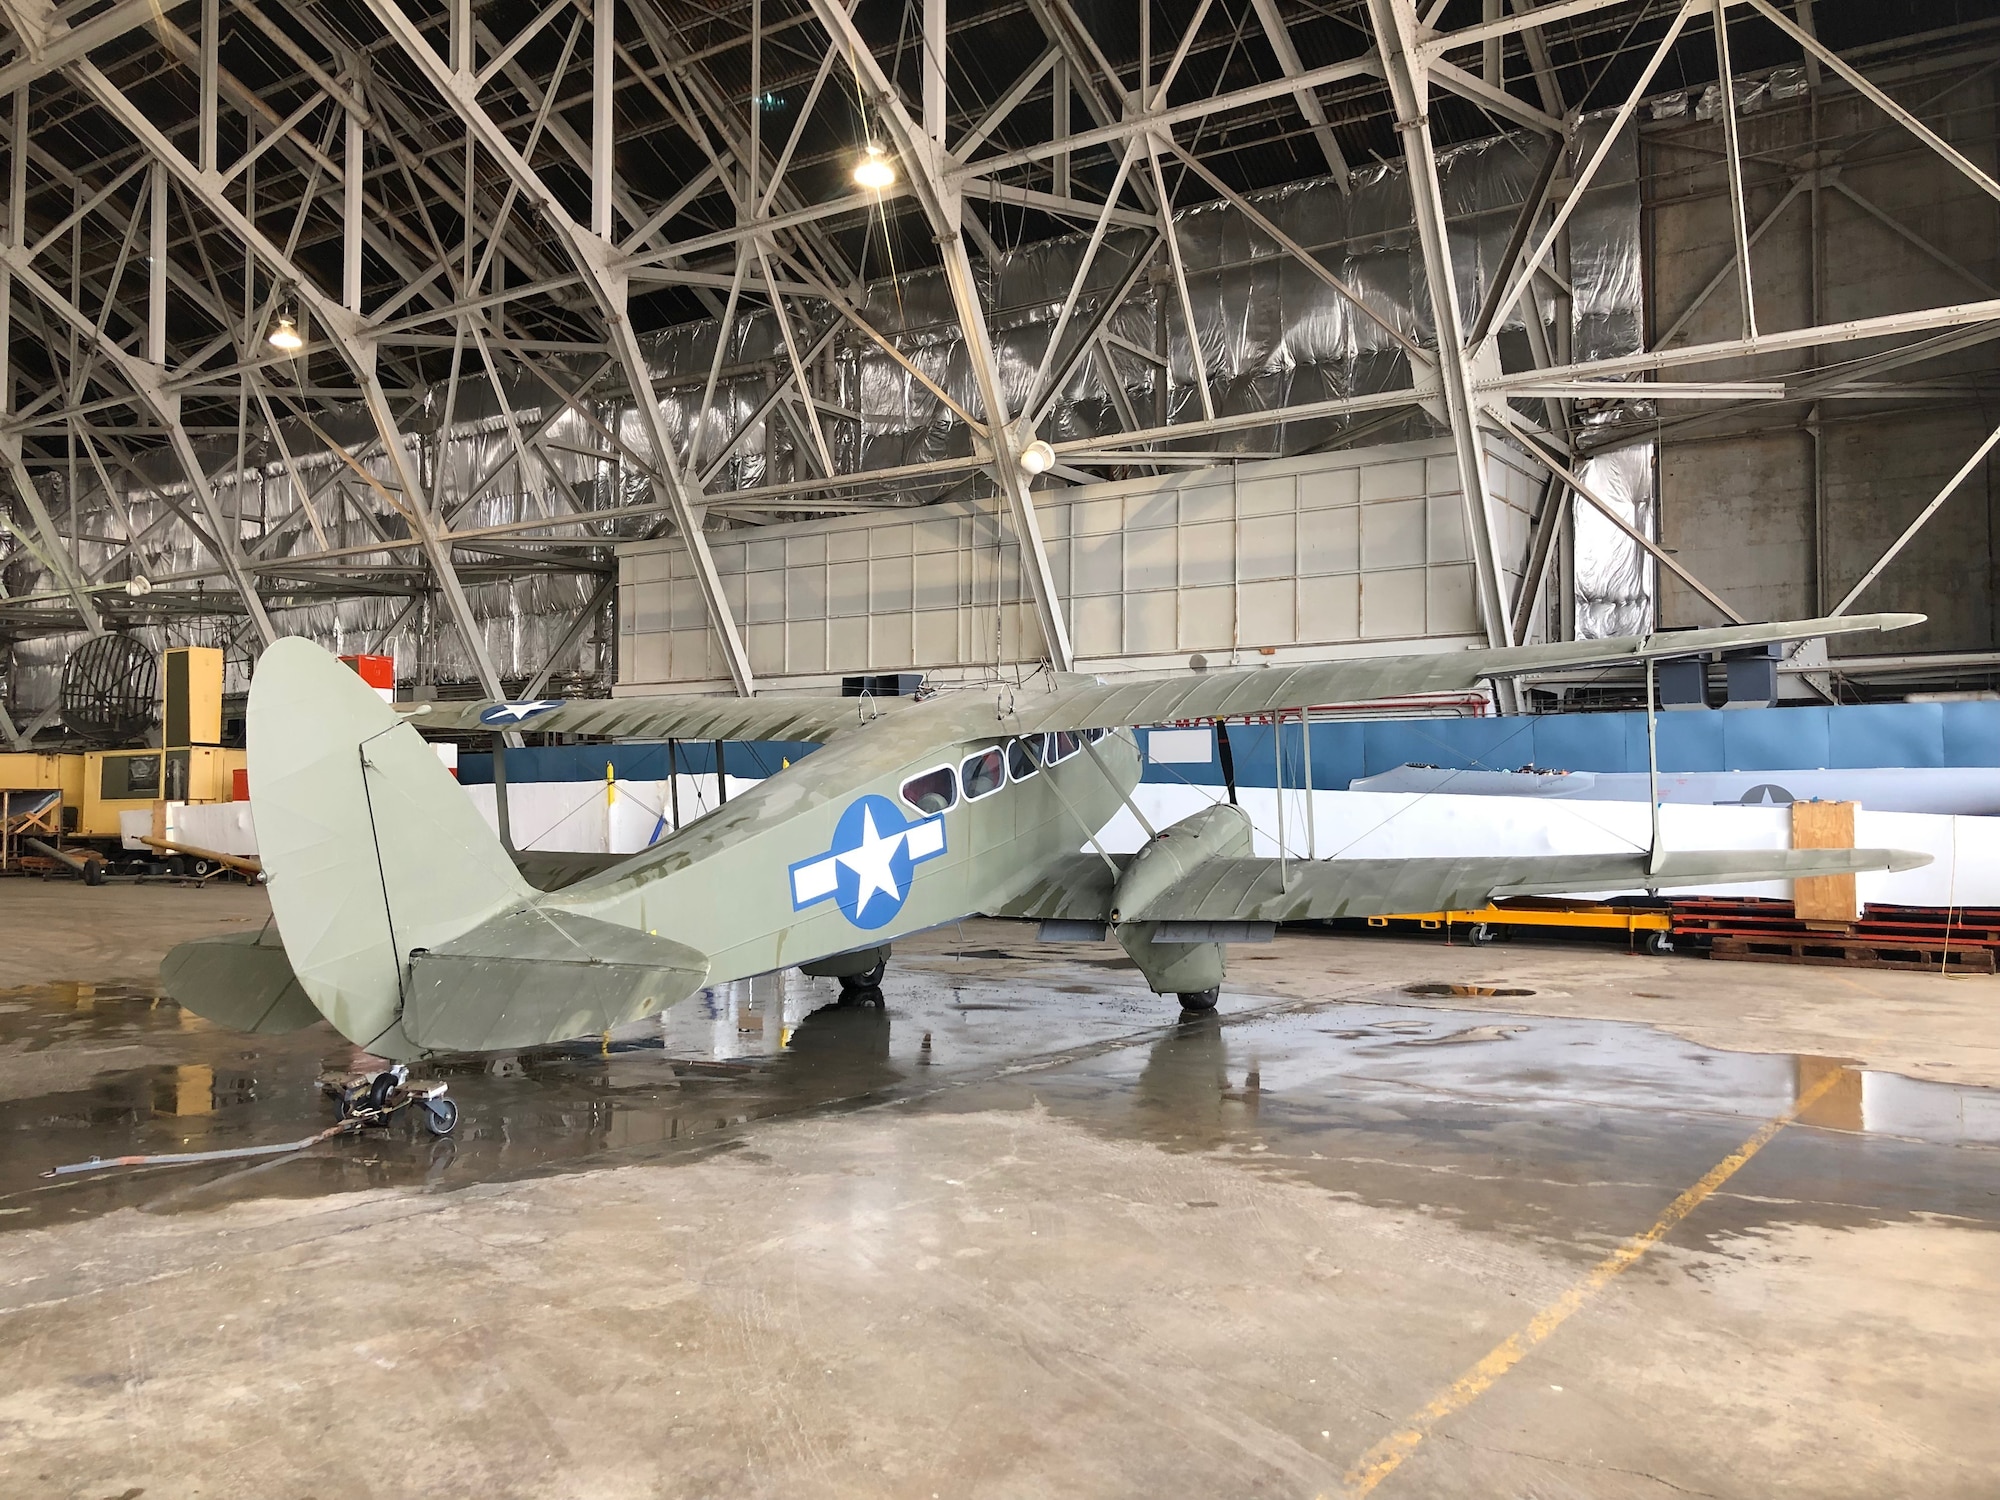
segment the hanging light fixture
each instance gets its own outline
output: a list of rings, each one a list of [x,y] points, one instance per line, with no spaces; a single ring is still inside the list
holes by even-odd
[[[1054,466],[1056,455],[1051,445],[1045,441],[1038,439],[1024,446],[1018,457],[1019,467],[1030,476],[1038,476]]]
[[[894,166],[878,144],[871,142],[854,168],[853,177],[855,183],[865,189],[880,192],[893,185],[897,179]]]
[[[294,354],[303,349],[305,342],[291,313],[287,312],[280,315],[268,338],[269,345],[285,354]]]

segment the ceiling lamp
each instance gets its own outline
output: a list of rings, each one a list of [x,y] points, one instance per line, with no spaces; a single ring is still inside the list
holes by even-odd
[[[853,180],[862,188],[879,192],[893,185],[896,180],[895,168],[878,144],[870,143],[853,170]]]
[[[1022,448],[1018,461],[1020,468],[1030,476],[1037,476],[1051,469],[1055,465],[1056,455],[1050,444],[1038,439]]]
[[[297,327],[293,316],[288,313],[280,315],[275,326],[271,332],[268,341],[272,347],[286,354],[295,354],[304,347],[304,341]]]

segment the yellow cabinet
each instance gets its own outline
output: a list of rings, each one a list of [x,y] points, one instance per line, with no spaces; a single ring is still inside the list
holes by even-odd
[[[86,768],[83,754],[0,753],[0,791],[29,791],[58,789],[62,792],[63,831],[73,831],[78,823],[84,798]]]

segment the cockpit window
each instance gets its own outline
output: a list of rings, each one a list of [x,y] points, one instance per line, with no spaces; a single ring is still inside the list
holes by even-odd
[[[1005,783],[1005,767],[1001,752],[997,747],[968,758],[960,767],[960,779],[966,800],[974,800],[999,790]]]
[[[1040,767],[1042,739],[1039,735],[1026,739],[1016,739],[1010,742],[1007,748],[1008,769],[1012,780],[1021,781],[1035,774]]]
[[[957,783],[952,767],[942,766],[912,779],[903,785],[901,794],[906,803],[921,813],[933,814],[945,811],[957,802]]]

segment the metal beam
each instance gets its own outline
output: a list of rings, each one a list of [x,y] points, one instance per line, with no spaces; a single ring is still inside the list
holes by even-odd
[[[948,157],[912,118],[839,0],[812,0],[814,9],[835,45],[844,52],[857,84],[877,110],[937,238],[943,267],[986,417],[991,474],[1006,499],[1049,659],[1059,671],[1072,669],[1072,646],[1055,579],[1018,456],[1033,434],[1017,428],[1009,412],[990,335],[961,228],[962,201],[947,176]]]
[[[574,220],[558,196],[521,155],[478,100],[478,81],[471,72],[451,68],[394,0],[369,0],[370,10],[464,124],[465,128],[558,234],[606,322],[608,346],[623,369],[651,453],[653,486],[675,519],[693,564],[693,572],[737,690],[747,697],[756,690],[748,654],[731,613],[703,531],[705,513],[698,487],[682,472],[671,436],[666,430],[644,355],[629,316],[627,265],[607,236],[595,235]]]
[[[1468,536],[1472,542],[1481,618],[1490,645],[1512,645],[1512,622],[1499,569],[1498,548],[1491,517],[1485,452],[1479,429],[1479,412],[1460,320],[1442,194],[1426,109],[1425,84],[1412,45],[1418,23],[1411,0],[1369,0],[1369,10],[1397,113],[1438,347],[1438,367],[1460,480]]]

